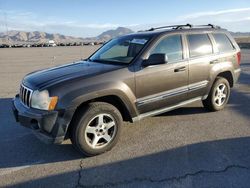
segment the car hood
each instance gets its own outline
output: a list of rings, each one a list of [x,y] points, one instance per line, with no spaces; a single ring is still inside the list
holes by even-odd
[[[108,64],[92,62],[83,61],[79,61],[79,62],[68,64],[62,66],[58,66],[53,68],[33,72],[25,76],[26,77],[22,80],[24,85],[33,89],[38,89],[64,81],[77,78],[80,77],[84,78],[93,76],[107,72],[122,68],[124,67],[124,65],[120,65]]]

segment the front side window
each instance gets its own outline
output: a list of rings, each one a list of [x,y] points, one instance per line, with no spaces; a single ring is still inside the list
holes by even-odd
[[[160,53],[166,54],[168,58],[168,61],[171,62],[179,61],[183,59],[183,51],[181,35],[171,35],[173,36],[168,36],[162,39],[151,52],[150,55]]]
[[[187,35],[187,38],[189,46],[189,51],[190,57],[198,57],[200,56],[212,54],[213,50],[212,49],[212,45],[210,40],[207,34],[189,34],[191,35]]]
[[[107,63],[124,63],[128,64],[135,58],[150,39],[148,36],[125,36],[127,37],[122,37],[115,39],[112,40],[106,44],[99,50],[88,59],[91,61]]]
[[[221,33],[215,33],[217,34],[213,34],[214,38],[216,42],[217,47],[220,53],[221,52],[226,52],[234,50],[234,48],[231,42],[227,36],[225,34]]]

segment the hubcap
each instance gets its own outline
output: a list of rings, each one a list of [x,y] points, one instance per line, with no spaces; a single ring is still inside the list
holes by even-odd
[[[97,115],[89,121],[85,131],[85,139],[89,146],[94,149],[98,149],[106,146],[112,141],[116,133],[117,129],[117,127],[114,119],[110,114],[106,114],[102,113]]]
[[[217,87],[215,92],[214,101],[217,106],[221,106],[225,103],[227,96],[227,92],[226,85],[223,83],[221,84]]]

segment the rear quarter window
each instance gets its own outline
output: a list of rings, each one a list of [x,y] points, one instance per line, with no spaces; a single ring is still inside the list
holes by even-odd
[[[208,35],[206,34],[190,34],[186,36],[188,37],[187,38],[189,46],[189,51],[190,57],[197,57],[212,54],[213,52],[212,44],[210,40]]]
[[[225,34],[221,33],[215,33],[214,35],[213,33],[214,40],[215,38],[217,49],[218,47],[219,52],[228,52],[234,50],[234,46],[232,44],[230,40]]]

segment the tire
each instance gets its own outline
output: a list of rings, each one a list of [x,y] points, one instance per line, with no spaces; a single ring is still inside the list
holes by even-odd
[[[108,103],[102,102],[96,102],[92,103],[89,103],[87,107],[79,111],[73,123],[73,128],[71,134],[71,140],[76,149],[86,156],[92,156],[101,154],[110,150],[115,146],[118,141],[120,135],[122,124],[122,117],[118,109],[112,105]]]
[[[223,110],[228,101],[230,96],[230,86],[228,80],[222,77],[217,77],[213,85],[207,98],[208,99],[206,99],[202,101],[203,105],[207,110],[212,111],[218,111]],[[219,94],[219,89],[222,92],[220,93]],[[221,88],[225,87],[225,89],[224,90]]]

